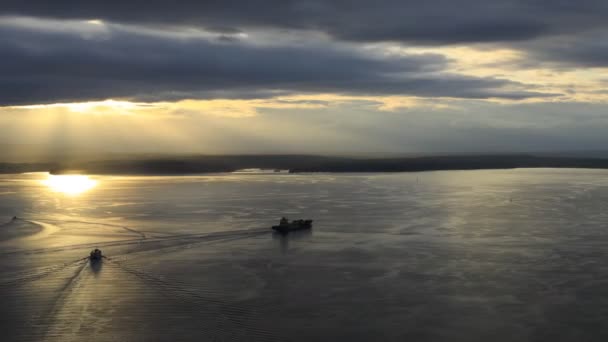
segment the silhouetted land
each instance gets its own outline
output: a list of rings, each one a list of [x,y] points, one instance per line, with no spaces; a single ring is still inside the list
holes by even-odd
[[[286,169],[293,173],[314,172],[409,172],[422,171],[527,168],[585,168],[608,169],[608,159],[525,155],[463,155],[389,158],[355,158],[300,155],[237,155],[215,156],[146,157],[136,157],[125,159],[90,161],[75,161],[51,163],[0,163],[0,173],[15,173],[45,171],[56,173],[65,173],[73,170],[91,174],[145,174],[164,175],[229,172],[249,168],[272,169]]]

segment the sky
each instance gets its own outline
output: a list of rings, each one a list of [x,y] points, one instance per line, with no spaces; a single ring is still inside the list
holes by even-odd
[[[424,0],[364,0],[132,1],[2,0],[0,16],[0,146],[24,147],[44,153],[70,151],[190,153],[301,153],[324,154],[496,152],[605,150],[608,143],[608,3],[604,0]]]

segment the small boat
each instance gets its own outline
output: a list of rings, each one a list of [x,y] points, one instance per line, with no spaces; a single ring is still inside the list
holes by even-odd
[[[90,258],[89,256],[90,261],[94,262],[95,261],[100,261],[103,257],[101,250],[100,250],[96,248],[90,252]]]
[[[312,224],[313,220],[308,219],[306,220],[300,219],[289,222],[284,216],[280,221],[279,225],[272,226],[272,229],[280,233],[287,233],[291,231],[303,230],[312,228]]]

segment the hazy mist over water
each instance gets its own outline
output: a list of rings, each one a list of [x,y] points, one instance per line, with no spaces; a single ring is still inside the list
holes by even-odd
[[[45,174],[0,175],[0,248],[0,327],[5,340],[46,341],[163,341],[248,340],[303,341],[605,341],[608,335],[605,323],[608,316],[608,171],[565,169],[506,170],[376,174],[227,174],[175,177],[91,177],[53,178]],[[312,232],[277,236],[268,229],[282,216],[315,219]],[[84,259],[95,246],[101,248],[108,259],[94,266]]]

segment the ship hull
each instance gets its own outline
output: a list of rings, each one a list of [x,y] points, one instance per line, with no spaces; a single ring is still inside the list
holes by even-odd
[[[302,223],[292,223],[285,225],[280,225],[272,226],[272,229],[280,233],[287,233],[292,231],[307,230],[312,228],[312,221],[306,221]]]

